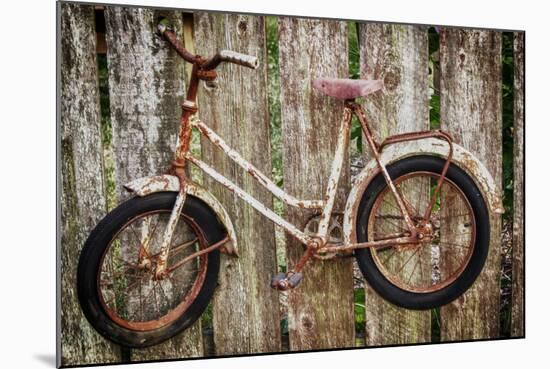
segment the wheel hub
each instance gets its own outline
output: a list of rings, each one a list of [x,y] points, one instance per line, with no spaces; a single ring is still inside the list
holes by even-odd
[[[164,280],[168,276],[168,272],[162,266],[162,262],[159,256],[147,256],[142,258],[136,266],[145,273],[151,274],[151,279],[157,281]]]
[[[417,242],[396,245],[395,248],[400,252],[416,249],[424,245],[432,242],[434,235],[434,228],[431,222],[426,222],[422,220],[416,223],[416,234]]]
[[[433,235],[434,231],[433,233],[434,228],[431,222],[423,222],[423,221],[419,224],[417,224],[417,237],[421,243],[427,243],[432,241]]]

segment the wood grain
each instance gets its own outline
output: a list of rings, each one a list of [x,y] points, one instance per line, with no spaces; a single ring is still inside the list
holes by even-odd
[[[283,177],[285,190],[301,199],[321,199],[324,195],[336,146],[338,132],[343,110],[343,103],[312,90],[312,79],[319,77],[333,77],[346,78],[348,74],[348,54],[347,27],[345,22],[280,17],[279,22],[279,47],[281,94],[283,157]],[[301,350],[348,347],[354,346],[354,328],[352,262],[349,258],[333,261],[311,261],[303,271],[304,277],[302,283],[289,293],[289,330],[290,350]],[[342,211],[349,186],[349,160],[345,159],[334,211]],[[292,268],[304,251],[303,246],[287,235],[287,247],[288,269]],[[286,207],[285,216],[293,223],[303,227],[312,214]]]
[[[488,169],[500,190],[502,178],[502,107],[501,88],[502,72],[501,57],[502,41],[501,32],[444,28],[440,34],[441,90],[441,128],[450,133],[455,141],[473,153]],[[450,341],[499,337],[499,329],[500,262],[500,249],[501,217],[497,214],[491,214],[491,237],[489,254],[484,269],[470,290],[453,302],[441,308],[441,341]]]
[[[525,335],[524,319],[524,250],[525,246],[524,241],[524,203],[525,199],[524,176],[524,70],[525,67],[524,54],[525,33],[517,31],[514,35],[514,181],[513,248],[512,255],[513,259],[512,282],[512,317],[511,336],[516,337],[520,337]]]
[[[162,38],[156,34],[157,21],[162,16],[168,18],[178,34],[182,34],[182,13],[139,8],[129,8],[106,6],[105,11],[107,52],[109,75],[109,86],[117,194],[120,202],[129,196],[121,186],[130,180],[145,176],[164,173],[172,158],[178,130],[178,124],[181,111],[180,105],[184,95],[184,63]],[[132,360],[153,360],[202,356],[203,350],[200,322],[196,322],[192,327],[164,343],[146,349],[132,350]]]
[[[277,292],[269,287],[271,277],[277,270],[275,248],[275,237],[273,224],[228,190],[208,179],[204,182],[226,208],[233,221],[237,234],[239,257],[222,256],[219,284],[213,302],[214,343],[217,355],[245,353],[276,352],[281,349],[279,310]],[[196,52],[207,57],[224,48],[259,57],[260,66],[256,71],[237,65],[226,63],[217,68],[218,76],[216,89],[208,89],[201,83],[199,94],[199,116],[233,148],[268,176],[271,172],[271,156],[267,96],[267,67],[265,37],[265,20],[262,16],[228,15],[209,13],[195,13],[194,22]],[[241,168],[231,161],[208,141],[204,138],[201,143],[203,160],[213,165],[217,170],[263,203],[271,207],[273,203],[273,197]]]
[[[76,272],[80,251],[90,231],[106,213],[106,202],[103,170],[100,125],[100,113],[95,31],[93,6],[64,3],[60,5],[61,27],[61,56],[60,60],[61,84],[61,141],[61,246],[59,250],[61,283],[59,296],[60,320],[61,331],[58,340],[61,355],[58,359],[58,365],[79,365],[120,362],[120,352],[119,348],[99,335],[90,325],[83,315],[77,298],[76,285]]]
[[[359,27],[360,53],[360,70],[362,79],[383,79],[385,88],[381,91],[365,98],[364,108],[374,133],[380,141],[390,135],[429,129],[428,50],[428,36],[426,27],[361,23]],[[431,320],[430,311],[415,311],[399,308],[386,301],[367,285],[365,289],[366,323],[366,345],[382,345],[429,342],[431,338]],[[428,273],[431,267],[429,258],[425,257],[418,260],[424,267],[411,270],[413,280],[428,278],[421,273]],[[408,200],[415,201],[416,209],[425,209],[429,197],[427,182],[422,198]],[[392,257],[392,263],[405,264],[409,258],[409,251]],[[366,156],[372,157],[369,149],[365,144]],[[402,194],[409,196],[413,194],[409,191]]]

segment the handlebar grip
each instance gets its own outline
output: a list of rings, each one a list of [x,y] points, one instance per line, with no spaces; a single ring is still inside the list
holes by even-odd
[[[260,65],[257,57],[239,53],[229,50],[222,50],[201,65],[201,67],[207,70],[215,69],[221,62],[229,62],[255,69]],[[185,49],[183,45],[180,43],[175,34],[168,26],[160,22],[157,26],[159,32],[169,43],[182,58],[191,63],[196,63],[202,60],[200,57],[193,55]]]
[[[163,35],[165,31],[169,30],[169,28],[166,24],[162,23],[160,23],[157,25],[157,29],[160,34]]]
[[[229,50],[223,50],[219,52],[219,56],[221,61],[229,62],[240,65],[248,67],[252,69],[256,69],[259,65],[259,62],[257,57],[239,53]]]

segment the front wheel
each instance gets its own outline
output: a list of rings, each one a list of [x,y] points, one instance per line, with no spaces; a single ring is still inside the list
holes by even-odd
[[[154,273],[160,261],[160,248],[166,226],[176,199],[177,193],[163,192],[141,197],[135,197],[123,203],[107,215],[90,234],[81,252],[77,275],[77,290],[80,304],[87,319],[96,330],[105,337],[124,346],[140,348],[160,343],[187,328],[198,319],[210,300],[216,286],[220,260],[219,249],[193,257],[184,263],[178,263],[188,256],[221,240],[225,232],[212,210],[204,203],[195,197],[187,196],[180,218],[172,238],[166,266],[174,270],[159,279]]]
[[[423,225],[426,236],[421,242],[366,249],[357,249],[355,253],[360,269],[370,286],[381,296],[395,305],[411,309],[428,309],[445,305],[460,296],[473,284],[483,267],[488,253],[490,229],[488,210],[482,195],[472,178],[457,166],[451,163],[428,222],[423,222],[423,217],[445,163],[443,159],[432,156],[414,156],[392,163],[387,169],[414,223]],[[380,173],[369,184],[363,194],[358,209],[356,225],[357,242],[376,241],[406,235],[408,229],[393,194],[387,186],[383,177]]]

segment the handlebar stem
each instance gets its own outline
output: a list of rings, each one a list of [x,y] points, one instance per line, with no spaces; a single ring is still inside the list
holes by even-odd
[[[168,29],[165,25],[159,24],[158,27],[159,31],[171,45],[180,56],[185,60],[190,63],[195,64],[203,60],[201,57],[194,55],[187,51],[181,43],[177,38],[174,32]]]

